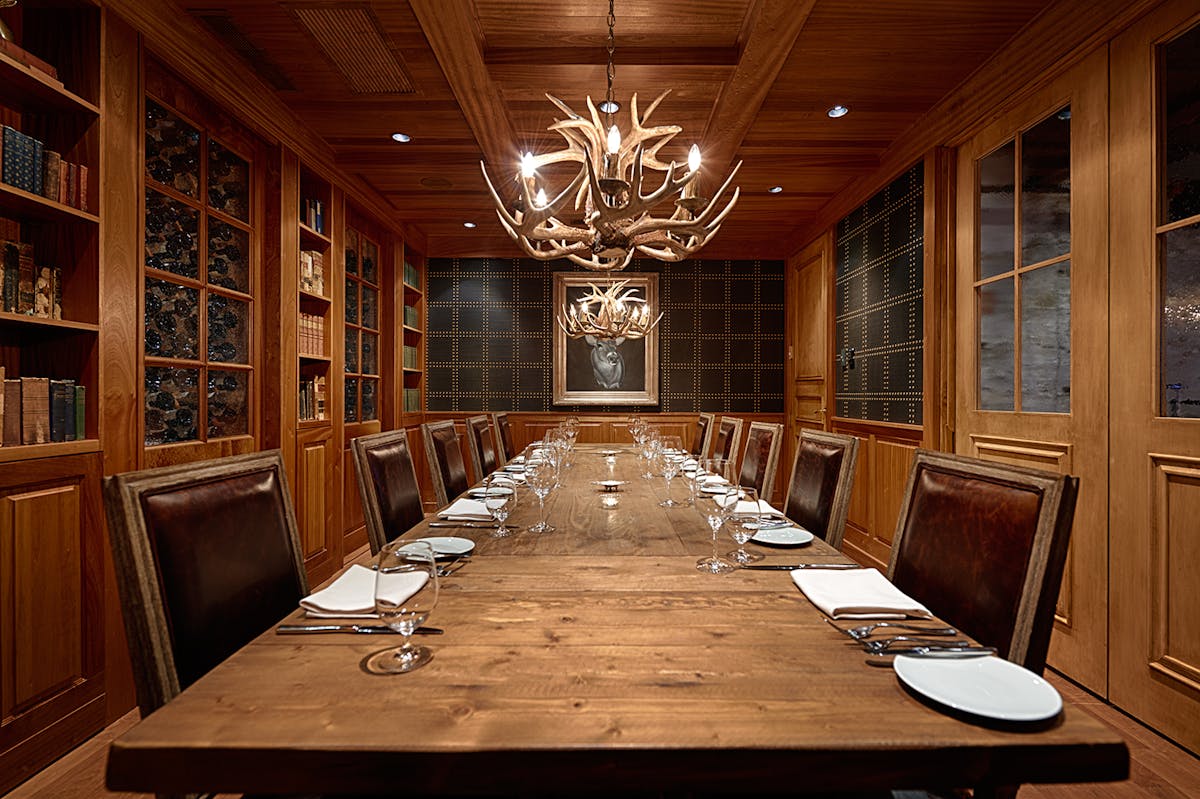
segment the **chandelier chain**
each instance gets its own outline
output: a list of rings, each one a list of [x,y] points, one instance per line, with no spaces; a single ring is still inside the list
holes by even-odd
[[[607,19],[608,30],[607,51],[607,85],[606,96],[607,122],[611,128],[613,113],[613,86],[615,74],[614,56],[615,50],[615,19],[614,0],[609,0],[609,9]]]

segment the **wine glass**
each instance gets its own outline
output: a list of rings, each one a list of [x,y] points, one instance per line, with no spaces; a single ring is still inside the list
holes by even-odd
[[[656,453],[657,470],[661,473],[665,480],[666,486],[666,499],[658,504],[659,506],[671,508],[684,507],[687,503],[676,501],[671,498],[671,481],[680,471],[682,459],[679,453],[682,445],[679,436],[664,436],[659,439],[659,446]]]
[[[717,539],[719,531],[732,514],[736,506],[740,493],[737,486],[731,483],[732,465],[728,460],[720,458],[701,460],[698,473],[703,481],[698,489],[695,506],[712,530],[712,556],[697,561],[696,568],[701,571],[714,574],[726,574],[735,570],[736,566],[718,556],[717,547]]]
[[[757,492],[754,488],[742,488],[740,492],[741,500],[735,503],[735,511],[727,523],[728,531],[739,548],[727,554],[733,561],[740,565],[754,562],[763,559],[763,555],[745,551],[744,546],[760,528],[763,515]]]
[[[548,447],[530,445],[525,454],[525,476],[527,485],[537,497],[539,502],[539,521],[527,528],[530,532],[539,533],[553,532],[556,528],[546,521],[545,498],[558,486],[558,469],[551,459]]]
[[[640,456],[645,463],[645,470],[641,476],[644,479],[652,479],[656,477],[653,461],[661,445],[658,429],[648,426],[643,431],[638,448]]]
[[[510,536],[512,531],[505,526],[505,522],[515,507],[518,500],[515,481],[503,473],[494,473],[485,480],[483,502],[492,518],[498,524],[490,537],[500,538]]]
[[[403,636],[403,645],[376,653],[367,661],[367,669],[374,673],[404,673],[421,667],[432,659],[432,653],[426,646],[412,646],[411,637],[415,630],[427,620],[437,603],[439,590],[437,565],[434,551],[428,542],[396,540],[385,545],[380,552],[375,581],[375,609],[380,619],[385,625]]]

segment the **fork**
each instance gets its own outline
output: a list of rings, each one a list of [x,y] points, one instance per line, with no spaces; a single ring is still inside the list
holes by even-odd
[[[960,650],[964,647],[972,647],[972,642],[966,639],[946,640],[932,640],[914,636],[901,635],[885,639],[871,640],[862,640],[858,642],[865,651],[874,654],[880,654],[892,652],[895,645],[897,649],[928,649],[934,651],[941,649]]]
[[[822,617],[825,621],[839,631],[857,640],[862,640],[873,634],[876,629],[886,628],[903,630],[938,636],[945,635],[957,635],[958,631],[951,627],[926,627],[913,624],[897,622],[879,622],[848,628],[842,628],[831,619],[827,617]]]

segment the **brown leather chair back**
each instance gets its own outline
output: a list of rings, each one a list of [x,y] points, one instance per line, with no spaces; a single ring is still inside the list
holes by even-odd
[[[783,431],[782,425],[762,422],[752,422],[748,429],[745,448],[740,469],[739,486],[756,489],[760,498],[770,501],[774,488]]]
[[[692,456],[698,459],[706,458],[708,447],[711,442],[714,427],[715,415],[711,413],[698,413],[696,434],[691,449]]]
[[[722,417],[717,428],[715,443],[710,457],[717,458],[723,458],[731,461],[735,459],[740,441],[743,420],[730,417]]]
[[[372,554],[377,554],[387,542],[397,538],[424,518],[420,490],[406,431],[402,429],[357,437],[351,441],[357,482]]]
[[[456,497],[467,490],[469,483],[466,467],[458,441],[458,436],[452,419],[440,422],[426,423],[421,426],[427,459],[439,507],[443,507],[449,504],[451,498]]]
[[[309,590],[282,459],[277,450],[112,476],[104,480],[105,505],[139,705],[144,716],[167,702],[182,690],[295,609]]]
[[[1040,674],[1044,667],[1065,560],[1078,487],[1077,478],[966,457],[918,450],[913,462],[893,544],[889,576],[893,583],[940,617],[986,645],[995,646],[1004,657]]]
[[[804,429],[799,439],[783,511],[790,519],[840,550],[842,546],[845,524],[855,472],[859,440],[854,436]]]
[[[496,448],[487,415],[472,416],[466,420],[469,447],[476,470],[476,476],[479,481],[494,471],[498,468]]]
[[[502,461],[501,465],[505,464],[519,453],[515,446],[507,413],[496,412],[492,414],[496,436],[499,446]]]

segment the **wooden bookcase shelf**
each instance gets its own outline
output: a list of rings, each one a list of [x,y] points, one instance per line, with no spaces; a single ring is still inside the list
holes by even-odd
[[[59,223],[71,221],[78,221],[95,225],[99,223],[98,215],[62,204],[44,197],[4,183],[0,183],[0,215],[10,214],[29,219],[52,223]]]
[[[0,76],[6,84],[4,89],[5,104],[22,112],[41,113],[80,113],[100,117],[99,107],[64,87],[61,83],[36,68],[23,64],[4,53],[0,53]]]
[[[85,439],[68,442],[58,442],[7,447],[0,447],[0,464],[26,461],[36,459],[99,452],[101,448],[99,440],[95,439]]]

